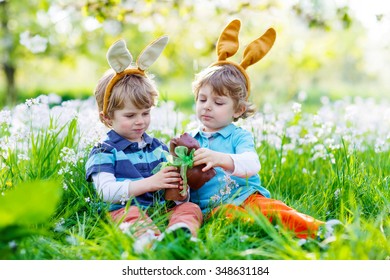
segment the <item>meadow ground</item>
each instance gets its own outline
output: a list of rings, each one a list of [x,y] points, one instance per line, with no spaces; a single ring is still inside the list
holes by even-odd
[[[339,219],[346,227],[333,238],[320,241],[298,239],[277,225],[272,225],[260,215],[254,215],[254,222],[230,221],[217,217],[207,220],[199,231],[200,242],[192,243],[183,238],[178,238],[137,254],[133,249],[134,238],[124,234],[107,217],[107,209],[96,194],[91,184],[86,182],[84,165],[91,147],[105,136],[105,127],[97,120],[97,110],[93,100],[74,100],[53,104],[51,96],[41,96],[0,112],[0,259],[45,260],[128,260],[132,259],[151,260],[170,260],[175,259],[196,260],[390,260],[390,193],[389,189],[390,173],[390,104],[385,102],[379,103],[369,99],[345,99],[332,102],[325,98],[315,112],[305,111],[305,103],[292,103],[279,106],[264,105],[254,117],[237,124],[253,132],[258,153],[262,167],[260,174],[263,186],[270,190],[272,196],[300,211],[322,220]],[[198,126],[193,116],[177,112],[174,102],[162,103],[152,111],[151,134],[168,143],[169,139]],[[164,211],[167,204],[149,210],[157,225],[163,229],[167,221]]]

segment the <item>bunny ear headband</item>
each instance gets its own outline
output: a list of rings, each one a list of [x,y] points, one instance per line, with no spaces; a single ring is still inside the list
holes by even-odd
[[[233,65],[239,69],[244,76],[246,80],[246,85],[248,93],[247,99],[250,93],[250,80],[248,75],[246,72],[246,68],[254,64],[263,58],[269,51],[272,47],[276,38],[276,33],[274,29],[270,28],[261,36],[252,42],[245,48],[242,61],[239,64],[231,61],[227,61],[226,59],[233,56],[237,51],[239,47],[238,36],[241,22],[237,19],[230,22],[225,28],[222,32],[217,43],[216,48],[218,57],[218,61],[212,64],[212,66],[229,64]]]
[[[131,75],[136,74],[146,76],[145,71],[148,68],[155,62],[162,52],[166,46],[168,42],[168,36],[163,36],[150,43],[147,47],[146,46],[138,57],[136,63],[136,68],[128,68],[133,61],[133,57],[127,48],[124,39],[119,40],[112,44],[107,53],[107,58],[108,62],[111,67],[116,73],[107,85],[104,96],[103,110],[103,114],[106,115],[107,113],[107,109],[112,89],[116,83],[120,80],[126,75]]]

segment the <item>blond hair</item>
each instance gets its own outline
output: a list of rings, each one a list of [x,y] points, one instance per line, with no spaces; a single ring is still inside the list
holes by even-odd
[[[131,102],[136,108],[141,109],[150,108],[155,105],[156,99],[158,95],[158,91],[152,78],[136,74],[134,74],[125,76],[116,83],[112,90],[107,109],[107,115],[111,118],[113,117],[114,111],[122,109],[125,107],[126,102]],[[104,96],[107,85],[115,74],[115,72],[111,69],[109,69],[98,82],[94,92],[98,107],[100,119],[104,124],[106,124],[101,113],[103,110]]]
[[[209,67],[197,74],[193,83],[192,84],[193,91],[195,96],[195,100],[198,100],[198,97],[200,88],[207,84],[212,87],[213,93],[219,96],[227,96],[233,99],[234,103],[234,108],[236,111],[240,108],[244,107],[245,109],[243,114],[237,118],[234,118],[234,122],[241,118],[245,119],[255,113],[254,105],[246,100],[248,94],[246,84],[246,80],[244,76],[235,66],[228,64],[223,65]]]

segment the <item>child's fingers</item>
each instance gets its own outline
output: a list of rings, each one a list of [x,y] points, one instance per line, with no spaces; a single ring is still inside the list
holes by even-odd
[[[184,186],[183,188],[183,181],[181,180],[178,185],[178,188],[181,190],[183,190]]]
[[[172,172],[166,173],[166,177],[171,178],[172,177],[176,178],[180,177],[180,173],[176,171],[177,172]]]
[[[176,184],[165,184],[161,186],[165,189],[178,189],[178,185]]]
[[[164,168],[163,171],[163,172],[167,173],[172,172],[177,172],[180,170],[176,167],[172,166],[168,166]]]
[[[200,148],[196,150],[195,149],[194,155],[195,157],[198,156],[204,152],[204,148]]]
[[[207,159],[200,155],[201,156],[195,157],[194,158],[194,166],[200,165],[207,162]]]
[[[211,162],[208,162],[204,168],[202,168],[202,171],[205,172],[212,168],[213,167]]]
[[[178,184],[181,180],[181,178],[177,177],[168,177],[170,178],[166,178],[165,181],[167,183],[176,183]]]

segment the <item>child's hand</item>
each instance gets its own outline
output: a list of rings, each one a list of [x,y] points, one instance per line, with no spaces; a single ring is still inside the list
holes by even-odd
[[[188,195],[189,191],[189,188],[187,188],[187,192],[183,193],[181,192],[183,189],[183,185],[181,185],[183,184],[179,185],[179,187],[178,187],[180,191],[179,194],[181,197],[181,199],[176,200],[179,201],[183,201],[187,200]]]
[[[178,188],[182,183],[182,179],[179,172],[178,168],[177,168],[173,166],[169,166],[160,170],[159,172],[152,176],[148,178],[150,183],[151,191],[156,191],[161,189]]]
[[[202,164],[206,164],[206,166],[201,170],[204,172],[214,167],[220,167],[228,171],[233,171],[234,169],[234,163],[231,157],[227,154],[210,150],[211,149],[204,148],[200,148],[194,152],[194,166],[200,165]]]

